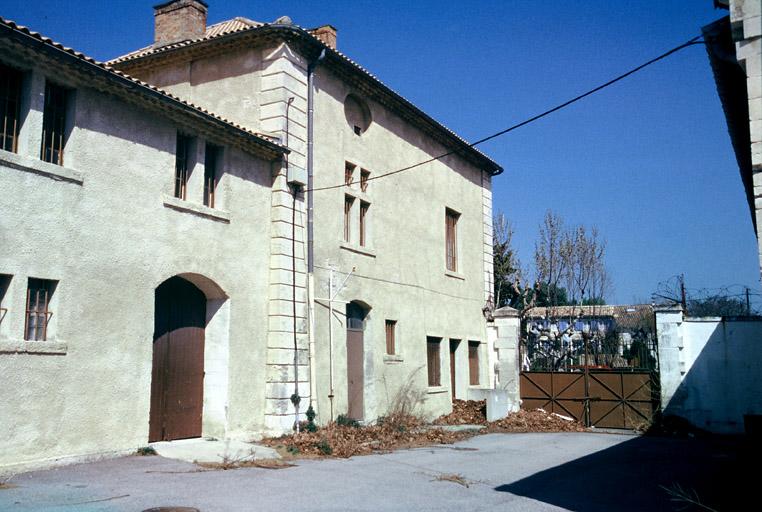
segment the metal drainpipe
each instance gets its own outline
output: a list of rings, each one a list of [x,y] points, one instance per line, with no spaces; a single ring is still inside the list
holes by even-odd
[[[307,74],[307,130],[307,171],[308,175],[307,196],[307,287],[309,330],[310,395],[310,406],[313,402],[313,398],[316,394],[316,373],[315,354],[314,309],[313,305],[314,289],[314,249],[313,236],[314,230],[313,213],[314,203],[312,190],[314,182],[313,176],[314,160],[313,150],[314,144],[314,71],[318,64],[325,58],[326,52],[324,47],[319,56],[308,65]]]
[[[295,408],[295,428],[297,433],[299,433],[299,406],[300,398],[299,394],[298,359],[297,318],[296,293],[296,263],[295,244],[296,228],[295,224],[296,220],[296,205],[299,186],[295,184],[292,187],[293,200],[292,198],[292,287],[292,309],[293,331],[294,364],[295,386],[291,400]],[[289,140],[289,135],[290,109],[295,97],[289,97],[287,101],[286,110],[286,124],[285,128],[286,144],[288,148]],[[289,169],[289,164],[288,157],[286,154],[286,162],[287,174]]]

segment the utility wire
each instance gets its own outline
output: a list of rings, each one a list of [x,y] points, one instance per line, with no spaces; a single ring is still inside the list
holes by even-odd
[[[468,147],[473,147],[503,135],[540,119],[564,108],[618,82],[659,61],[687,47],[697,44],[705,44],[698,40],[703,36],[697,36],[682,44],[673,48],[658,56],[590,90],[552,108],[493,134],[468,144]],[[367,181],[375,180],[408,171],[457,153],[461,149],[454,149],[421,162],[389,172],[366,178]],[[306,191],[315,191],[335,189],[345,187],[347,183],[342,184],[306,189]],[[354,180],[348,184],[354,184]]]

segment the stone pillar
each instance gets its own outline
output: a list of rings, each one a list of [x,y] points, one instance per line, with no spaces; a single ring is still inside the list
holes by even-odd
[[[518,311],[508,306],[495,310],[493,315],[494,319],[493,324],[498,333],[493,345],[496,353],[495,372],[495,386],[496,392],[503,392],[507,403],[507,412],[514,412],[519,410],[520,404],[519,381],[520,366],[519,355],[520,320]]]
[[[668,407],[673,396],[679,387],[685,374],[685,364],[682,352],[684,347],[682,331],[683,315],[682,308],[677,305],[655,308],[658,349],[661,396],[661,410],[664,411]]]

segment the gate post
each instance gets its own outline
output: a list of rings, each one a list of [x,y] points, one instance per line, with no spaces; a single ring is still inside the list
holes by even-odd
[[[493,315],[495,328],[497,332],[494,347],[496,358],[495,366],[496,380],[495,390],[504,392],[507,398],[507,412],[514,412],[520,409],[520,365],[519,356],[520,323],[519,312],[515,309],[507,306],[494,311]]]
[[[684,363],[681,352],[684,347],[681,326],[683,322],[683,310],[679,305],[659,307],[655,309],[658,353],[658,365],[661,399],[661,411],[665,409],[680,385],[685,372]]]

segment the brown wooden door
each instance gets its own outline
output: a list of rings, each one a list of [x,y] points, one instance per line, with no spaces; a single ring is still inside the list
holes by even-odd
[[[456,353],[460,340],[450,340],[450,367],[451,389],[452,399],[454,400],[456,397]]]
[[[204,335],[206,311],[206,296],[191,283],[181,278],[175,277],[166,281],[155,290],[155,322],[151,395],[151,404],[149,424],[149,442],[200,437],[202,431],[204,360]]]
[[[347,361],[348,417],[361,421],[364,417],[364,349],[363,330],[347,329]]]

